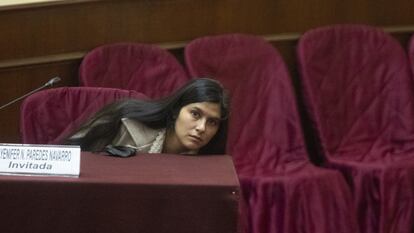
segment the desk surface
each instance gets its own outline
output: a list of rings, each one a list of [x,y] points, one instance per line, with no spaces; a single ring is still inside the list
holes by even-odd
[[[239,185],[230,156],[195,156],[156,154],[144,154],[129,158],[119,158],[89,153],[81,153],[81,174],[79,178],[13,176],[0,176],[0,217],[2,223],[1,232],[104,232],[204,232],[236,232],[239,196]]]
[[[121,158],[86,152],[82,152],[81,159],[81,173],[79,178],[35,176],[31,177],[25,176],[0,176],[0,180],[12,180],[16,181],[20,180],[28,182],[35,182],[39,181],[44,182],[58,182],[101,183],[120,183],[143,184],[147,183],[152,185],[161,184],[175,184],[179,183],[183,185],[216,185],[232,186],[239,185],[230,155],[222,155],[200,156],[157,154],[144,154],[126,158]]]

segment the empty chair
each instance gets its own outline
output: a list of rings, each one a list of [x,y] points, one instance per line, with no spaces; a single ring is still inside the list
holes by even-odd
[[[246,222],[242,223],[250,233],[297,233],[357,232],[355,218],[351,203],[350,192],[345,181],[339,172],[316,167],[309,162],[302,134],[291,82],[287,69],[278,52],[269,44],[259,37],[239,34],[224,35],[199,38],[189,43],[185,49],[185,59],[191,76],[208,76],[221,81],[231,94],[231,109],[227,145],[227,151],[233,158],[240,181],[245,203],[245,208],[243,214],[246,218]]]
[[[38,92],[26,98],[21,106],[20,126],[20,130],[23,143],[31,143],[42,144],[59,143],[89,117],[107,104],[125,98],[147,98],[138,92],[132,91],[108,88],[82,87],[63,87],[61,88],[49,89]]]
[[[156,98],[168,95],[189,80],[183,68],[172,54],[165,50],[153,45],[134,43],[116,43],[101,46],[94,49],[85,55],[81,63],[79,70],[80,86],[106,87],[133,90],[140,92],[151,98]]]
[[[408,43],[408,54],[409,58],[410,66],[413,76],[414,76],[414,35],[412,35]]]
[[[325,157],[327,166],[338,169],[345,175],[352,189],[360,227],[362,232],[407,233],[413,231],[414,215],[414,114],[413,83],[410,73],[406,55],[400,44],[389,35],[377,28],[361,25],[334,25],[310,30],[301,37],[298,46],[298,57],[300,65],[301,83],[305,104],[321,146],[321,154]]]

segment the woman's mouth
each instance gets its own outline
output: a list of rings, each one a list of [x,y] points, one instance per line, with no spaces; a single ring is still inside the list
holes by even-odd
[[[201,137],[193,135],[189,135],[190,139],[193,141],[198,142],[196,143],[201,143],[202,141]]]

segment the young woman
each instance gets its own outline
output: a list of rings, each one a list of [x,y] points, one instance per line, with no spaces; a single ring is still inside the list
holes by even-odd
[[[105,107],[96,114],[76,132],[66,140],[66,143],[80,145],[82,150],[98,152],[105,151],[113,155],[125,157],[138,153],[208,154],[224,153],[226,136],[228,112],[228,99],[221,84],[214,80],[202,78],[193,80],[170,96],[157,100],[146,100],[130,99],[116,102]]]

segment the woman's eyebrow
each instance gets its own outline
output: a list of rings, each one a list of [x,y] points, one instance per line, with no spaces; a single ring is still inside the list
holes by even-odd
[[[200,108],[196,106],[194,106],[193,109],[198,111],[203,115],[208,115],[206,116],[210,119],[216,120],[220,120],[221,118],[218,116],[213,116],[206,114],[207,113]]]

